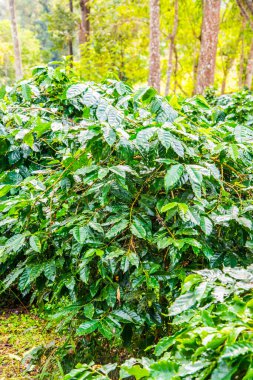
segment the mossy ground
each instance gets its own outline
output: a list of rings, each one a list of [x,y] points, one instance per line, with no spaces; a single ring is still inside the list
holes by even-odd
[[[14,309],[2,309],[0,316],[0,380],[19,379],[37,379],[45,362],[42,357],[42,361],[34,366],[31,366],[31,370],[27,371],[29,364],[29,360],[24,363],[24,357],[28,354],[30,350],[41,345],[45,346],[52,342],[57,345],[59,338],[55,332],[46,328],[47,322],[42,319],[37,317],[35,313],[22,308],[16,308]]]

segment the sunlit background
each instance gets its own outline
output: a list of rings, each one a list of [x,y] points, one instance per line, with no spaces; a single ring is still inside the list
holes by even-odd
[[[73,0],[73,12],[70,11],[70,0],[16,0],[16,14],[21,50],[23,72],[25,76],[29,76],[31,72],[31,67],[57,60],[69,55],[69,43],[73,45],[74,62],[73,67],[77,75],[86,80],[93,80],[97,81],[109,76],[114,76],[126,81],[133,85],[139,85],[147,82],[149,65],[149,0],[90,0],[90,35],[88,43],[80,45],[79,37],[81,17],[79,1]],[[231,92],[243,87],[252,39],[252,31],[249,24],[242,15],[236,0],[222,0],[220,25],[215,78],[215,86],[218,92]],[[173,55],[173,66],[170,91],[188,95],[192,94],[196,77],[197,66],[199,54],[202,14],[202,0],[179,0],[178,24]],[[14,57],[8,1],[0,0],[0,84],[10,84],[15,80]],[[161,16],[160,20],[161,34],[160,50],[161,54],[161,88],[163,93],[165,88],[169,46],[174,20],[174,0],[161,0]]]

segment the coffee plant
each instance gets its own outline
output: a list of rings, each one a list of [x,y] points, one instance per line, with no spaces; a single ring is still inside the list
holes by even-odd
[[[225,365],[231,372],[240,365],[239,359],[232,368],[227,355],[214,341],[226,342],[229,334],[219,304],[219,297],[226,297],[228,290],[217,290],[220,272],[218,268],[234,268],[238,266],[248,266],[253,262],[252,203],[253,175],[252,167],[253,143],[252,93],[248,92],[219,98],[210,105],[202,95],[188,99],[159,96],[153,88],[145,88],[134,91],[126,84],[113,80],[98,84],[91,82],[83,83],[62,68],[36,67],[31,79],[0,90],[0,269],[2,293],[11,288],[44,309],[82,345],[92,351],[100,341],[113,347],[134,347],[139,353],[165,335],[165,349],[160,342],[154,352],[164,355],[159,361],[166,371],[179,378],[186,369],[186,362],[197,371],[183,375],[190,380],[199,371],[207,378],[214,368]],[[154,365],[143,361],[136,365],[143,376],[164,379],[153,374]],[[247,342],[249,331],[238,328],[229,341],[230,346],[236,344],[237,338]],[[227,280],[231,299],[226,307],[232,314],[236,291],[233,284]],[[200,358],[209,343],[212,353],[205,360]],[[212,285],[201,279],[211,275],[216,290],[212,294]],[[250,348],[241,348],[246,356],[245,369],[249,362]],[[212,271],[187,276],[189,272],[208,268]],[[172,316],[183,313],[168,331]],[[247,295],[236,301],[239,305],[244,302],[248,311]],[[223,276],[233,278],[234,269],[227,269]],[[127,364],[122,370],[134,375]],[[188,330],[180,330],[181,325],[188,325]],[[178,329],[173,338],[166,336]],[[180,296],[180,281],[184,281]]]

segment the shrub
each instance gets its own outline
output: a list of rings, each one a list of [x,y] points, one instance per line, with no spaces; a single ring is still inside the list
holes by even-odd
[[[230,109],[220,101],[211,107],[201,95],[187,100],[161,97],[151,87],[134,91],[124,83],[111,80],[101,84],[79,82],[60,68],[38,68],[34,70],[33,78],[1,92],[0,168],[0,256],[3,290],[15,285],[23,295],[51,310],[61,305],[54,317],[72,329],[83,344],[88,346],[105,338],[115,345],[135,343],[136,349],[141,350],[167,333],[167,309],[178,292],[179,283],[190,270],[224,266],[249,265],[252,261],[252,152],[253,132],[250,123],[239,124],[236,114],[231,118]],[[244,118],[249,118],[252,107],[247,105]],[[89,338],[93,333],[97,340]]]

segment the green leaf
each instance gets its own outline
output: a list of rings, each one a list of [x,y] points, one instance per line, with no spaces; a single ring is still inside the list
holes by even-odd
[[[169,203],[165,205],[161,208],[161,212],[166,212],[177,207],[178,207],[178,203],[176,202],[173,202]]]
[[[8,195],[8,193],[12,187],[11,185],[0,185],[0,198],[6,195],[7,193]]]
[[[103,299],[105,299],[109,307],[114,307],[114,306],[116,302],[116,290],[114,286],[110,284],[111,285],[107,285],[102,291],[102,295]]]
[[[108,104],[106,100],[105,99],[101,99],[99,103],[96,111],[96,115],[99,121],[103,122],[107,120],[107,110]]]
[[[22,273],[25,269],[25,267],[21,267],[21,269],[20,266],[15,269],[5,278],[3,282],[4,284],[4,290],[9,288],[16,280]]]
[[[174,316],[179,314],[187,310],[196,304],[196,296],[194,292],[186,292],[188,293],[179,296],[175,301],[169,308],[169,314],[170,316]]]
[[[123,219],[123,220],[117,223],[107,231],[106,236],[107,239],[111,239],[119,234],[128,227],[129,222],[128,221]]]
[[[25,243],[25,235],[21,234],[18,234],[13,236],[9,239],[7,241],[5,244],[6,247],[14,251],[15,252],[21,249]]]
[[[6,154],[10,145],[10,143],[5,136],[0,136],[0,155],[2,155]]]
[[[124,168],[122,168],[119,166],[113,166],[109,168],[110,171],[121,177],[125,179],[126,175],[126,170],[125,172]]]
[[[8,158],[10,165],[13,165],[18,162],[21,158],[21,156],[19,150],[15,150],[8,153]]]
[[[130,227],[131,232],[136,236],[140,238],[145,239],[146,237],[146,231],[142,222],[136,217],[135,217]]]
[[[149,140],[151,139],[157,130],[156,128],[152,127],[144,129],[139,132],[138,133],[136,137],[136,144],[140,147],[146,150],[148,150],[150,146]]]
[[[36,125],[33,130],[37,135],[38,139],[39,138],[51,128],[51,123],[41,119],[37,119],[36,121]]]
[[[218,362],[217,366],[212,373],[211,376],[210,380],[231,380],[232,378],[232,376],[237,370],[239,363],[236,364],[238,365],[232,365],[232,363],[229,363],[223,360],[219,362]]]
[[[79,273],[81,281],[82,281],[86,284],[88,284],[90,272],[90,270],[89,265],[88,267],[86,260],[85,262],[80,264],[80,271]]]
[[[150,373],[148,369],[140,367],[140,365],[136,364],[135,365],[131,367],[128,367],[124,365],[123,364],[122,368],[124,372],[124,377],[125,379],[126,375],[133,376],[137,380],[143,379],[149,376]]]
[[[99,325],[98,328],[99,332],[107,339],[112,339],[114,335],[114,326],[113,328],[109,322],[108,324],[108,320],[104,319],[105,320],[101,320]]]
[[[202,230],[206,235],[210,235],[212,232],[213,226],[212,222],[209,218],[202,216],[200,219],[200,226]]]
[[[88,89],[83,95],[81,99],[80,99],[82,103],[83,104],[88,107],[91,107],[95,105],[99,102],[100,97],[99,93],[95,91],[91,88],[88,88]]]
[[[171,189],[176,185],[183,174],[184,173],[184,169],[183,165],[179,164],[177,165],[175,165],[171,166],[169,170],[167,171],[164,179],[165,189],[167,191]]]
[[[121,115],[117,109],[116,111],[116,108],[110,105],[108,105],[106,112],[107,110],[108,123],[112,126],[116,127],[120,126],[122,119]]]
[[[29,85],[27,84],[22,84],[21,87],[22,95],[24,99],[28,101],[31,100],[31,89]]]
[[[109,126],[107,126],[103,128],[103,135],[106,142],[111,146],[115,143],[116,139],[116,134],[114,130]]]
[[[253,353],[253,344],[252,342],[242,341],[244,342],[239,342],[234,344],[230,346],[226,346],[224,351],[221,356],[221,360],[224,359],[233,359],[239,356],[248,354]]]
[[[33,148],[34,143],[34,139],[33,134],[34,133],[31,132],[27,133],[24,137],[23,142],[29,146],[31,148]]]
[[[93,332],[98,328],[100,323],[99,320],[91,320],[83,323],[77,328],[76,333],[79,336],[85,335],[89,334]]]
[[[32,249],[36,252],[40,253],[41,251],[41,243],[39,237],[35,235],[32,235],[29,240],[30,245]]]
[[[186,170],[188,174],[194,194],[197,196],[195,197],[201,198],[201,187],[203,179],[200,169],[197,165],[186,165]]]
[[[87,227],[82,227],[76,226],[73,230],[73,235],[77,242],[81,244],[84,244],[88,236]]]
[[[45,277],[51,281],[54,281],[56,276],[56,265],[55,260],[52,260],[45,263],[45,267],[44,271]]]
[[[112,316],[119,320],[120,321],[126,323],[133,322],[133,320],[130,314],[123,310],[116,310],[112,312],[111,315]]]
[[[85,84],[75,84],[68,88],[66,95],[67,100],[68,99],[71,99],[76,97],[80,95],[86,91],[87,87]]]
[[[91,319],[92,319],[94,315],[95,309],[93,304],[87,304],[86,306],[85,304],[83,311],[86,318]]]
[[[161,361],[159,361],[155,363],[150,366],[151,370],[151,377],[149,378],[156,380],[176,380],[177,376],[176,377],[178,370],[178,364],[175,363],[171,361],[165,360]]]
[[[184,157],[184,149],[182,144],[178,139],[174,138],[171,141],[171,146],[172,148],[178,156],[183,157]]]
[[[175,338],[174,336],[170,337],[165,337],[161,339],[155,347],[155,348],[154,352],[156,356],[160,356],[166,351],[174,344]]]
[[[158,137],[162,145],[167,149],[169,149],[171,146],[171,138],[172,136],[170,132],[164,129],[159,129],[158,132]]]
[[[30,277],[30,268],[25,268],[25,269],[21,275],[19,281],[18,285],[21,292],[23,292],[26,288],[30,286],[31,282]]]

